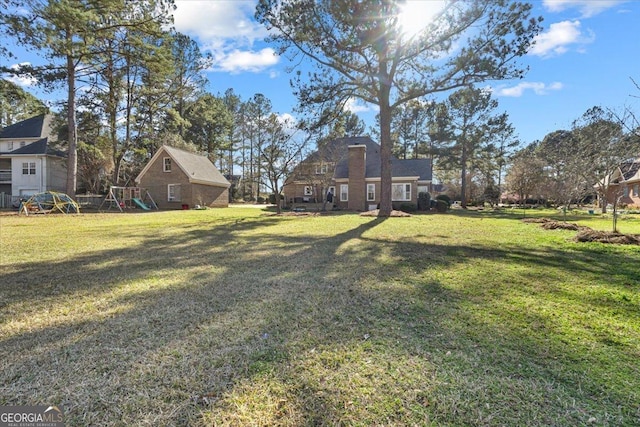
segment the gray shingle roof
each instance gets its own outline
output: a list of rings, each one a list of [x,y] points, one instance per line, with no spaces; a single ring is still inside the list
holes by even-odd
[[[50,116],[44,115],[35,116],[30,118],[6,127],[0,131],[0,139],[40,138],[49,136],[49,128]]]
[[[230,183],[219,171],[209,159],[203,156],[167,146],[163,146],[164,150],[169,154],[183,171],[189,178],[190,182],[194,182],[229,187]]]
[[[375,142],[368,137],[352,137],[338,139],[331,142],[340,146],[338,151],[342,153],[335,169],[335,178],[348,178],[348,145],[366,145],[366,173],[365,178],[380,178],[381,172],[380,145]],[[391,165],[391,169],[392,177],[413,177],[417,176],[422,181],[428,181],[432,179],[432,171],[430,159],[398,159],[392,156]]]
[[[65,157],[67,155],[62,151],[53,149],[49,146],[47,138],[43,138],[39,140],[26,145],[25,146],[4,154],[10,154],[11,156],[18,155],[49,155],[61,157]]]
[[[632,163],[631,162],[624,164],[621,167],[621,171],[623,172],[623,176],[625,181],[633,178],[640,169],[640,162],[637,161]]]

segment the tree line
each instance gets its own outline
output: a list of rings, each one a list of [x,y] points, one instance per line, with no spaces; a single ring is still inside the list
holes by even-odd
[[[398,0],[325,0],[259,0],[256,8],[255,19],[270,30],[269,41],[292,58],[292,88],[298,99],[297,121],[286,120],[273,111],[270,100],[260,93],[243,100],[231,89],[219,94],[206,93],[204,73],[213,59],[200,51],[194,40],[172,29],[173,0],[126,2],[119,0],[0,0],[0,32],[39,53],[48,63],[2,71],[30,75],[47,88],[66,88],[66,100],[59,105],[61,137],[69,154],[67,192],[73,195],[78,187],[90,191],[100,191],[107,185],[128,185],[162,142],[206,153],[229,178],[240,170],[239,196],[252,200],[262,196],[265,190],[279,195],[279,185],[314,142],[321,146],[327,138],[364,130],[358,118],[346,111],[346,105],[356,99],[374,106],[379,110],[377,125],[371,131],[381,143],[381,216],[391,213],[391,158],[431,157],[440,182],[459,182],[458,193],[464,206],[480,192],[486,200],[494,200],[503,186],[504,171],[519,142],[506,113],[500,113],[491,93],[480,88],[480,82],[524,77],[527,68],[516,62],[533,44],[543,18],[531,16],[531,4],[505,0],[449,1],[417,33],[406,33],[399,18],[406,3]],[[514,189],[516,165],[531,150],[545,163],[544,173],[568,189],[570,183],[560,174],[579,167],[564,160],[553,163],[565,147],[553,154],[537,146],[566,146],[589,139],[577,130],[595,128],[576,124],[568,140],[559,133],[516,153],[509,170],[509,188]],[[0,121],[18,118],[19,112],[5,113],[17,105],[14,99],[0,104]],[[13,52],[2,45],[0,55],[10,58]],[[584,119],[599,122],[603,115]]]
[[[599,106],[593,106],[573,122],[570,129],[553,131],[543,138],[517,150],[511,157],[510,164],[506,177],[506,189],[514,195],[520,203],[525,203],[529,199],[566,207],[574,203],[593,202],[594,195],[603,213],[607,211],[608,204],[612,203],[614,208],[626,190],[614,180],[617,170],[625,170],[640,158],[640,124],[631,110],[627,108],[621,113]]]
[[[255,19],[270,30],[270,42],[279,47],[279,53],[305,57],[314,69],[309,73],[299,70],[292,74],[294,92],[299,100],[299,113],[308,117],[305,130],[311,134],[335,119],[350,100],[357,99],[378,106],[380,115],[378,129],[381,146],[381,216],[389,215],[391,208],[391,190],[392,118],[396,110],[413,101],[429,102],[430,97],[486,81],[521,77],[526,70],[514,60],[527,52],[540,28],[540,18],[530,17],[531,5],[503,0],[451,1],[416,34],[408,34],[398,20],[405,2],[390,0],[357,1],[262,0],[257,3]],[[65,105],[69,156],[67,190],[73,195],[77,186],[78,150],[85,144],[95,144],[95,154],[107,152],[112,168],[111,182],[125,182],[134,175],[130,167],[137,156],[149,154],[165,132],[187,140],[192,124],[186,117],[199,111],[193,104],[200,99],[198,73],[210,59],[200,54],[192,40],[170,29],[174,4],[171,0],[148,0],[141,2],[123,2],[119,0],[26,0],[1,0],[0,31],[39,52],[50,63],[41,67],[24,67],[17,72],[29,73],[45,84],[60,85],[68,90]],[[99,142],[79,140],[81,115],[97,114],[101,128]],[[231,130],[224,136],[207,142],[209,151],[232,145]],[[247,150],[248,160],[243,169],[252,178],[260,170],[250,159],[256,155]],[[462,168],[469,161],[467,148],[463,145]],[[256,134],[257,153],[264,141]],[[0,54],[11,55],[4,46]],[[201,103],[215,102],[204,98]]]
[[[207,155],[231,181],[239,166],[241,176],[238,196],[254,201],[275,180],[271,179],[281,165],[285,151],[293,151],[299,157],[303,145],[293,123],[283,119],[273,110],[271,101],[259,93],[244,101],[230,89],[220,95],[206,92],[207,81],[203,73],[211,64],[211,56],[202,53],[195,41],[171,28],[174,3],[169,0],[153,0],[141,2],[124,2],[117,0],[58,1],[30,0],[23,2],[0,0],[0,32],[32,50],[48,61],[42,65],[23,64],[18,67],[2,67],[4,72],[33,78],[47,90],[66,89],[66,99],[55,106],[60,147],[68,152],[67,194],[74,195],[77,190],[100,193],[109,185],[131,185],[144,164],[163,143]],[[8,80],[1,80],[0,126],[6,126],[33,115],[49,111],[47,106]],[[12,59],[14,53],[3,45],[0,55]]]

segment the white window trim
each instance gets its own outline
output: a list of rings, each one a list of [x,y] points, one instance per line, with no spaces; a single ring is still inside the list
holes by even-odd
[[[340,201],[343,202],[348,202],[348,197],[349,193],[348,188],[348,184],[340,184]],[[342,190],[347,190],[345,191]],[[347,196],[345,197],[342,196]]]
[[[36,162],[23,162],[22,165],[22,175],[36,175]]]
[[[328,173],[328,166],[330,165],[322,163],[324,164],[316,164],[315,169],[315,173],[319,175]]]
[[[392,201],[411,201],[411,184],[405,183],[400,183],[396,184],[392,184]],[[403,198],[397,199],[399,198],[393,198],[394,193],[395,195],[394,187],[398,187],[396,186],[403,186],[402,192]]]
[[[375,188],[375,184],[367,184],[367,201],[375,201],[376,199]]]
[[[167,201],[172,202],[179,202],[181,201],[181,197],[180,184],[168,184],[167,187]],[[175,187],[178,187],[178,196],[176,199],[175,191]]]
[[[171,172],[172,164],[171,158],[169,157],[163,157],[163,161],[162,159],[163,165],[163,172]],[[168,166],[169,166],[167,169],[167,160],[169,161]]]
[[[303,191],[304,196],[313,196],[313,187],[308,185],[305,185]]]

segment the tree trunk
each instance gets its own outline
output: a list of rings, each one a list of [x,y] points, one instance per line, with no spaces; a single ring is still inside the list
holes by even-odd
[[[67,112],[68,134],[68,152],[67,169],[66,192],[70,197],[75,198],[77,183],[77,138],[75,114],[75,69],[73,57],[67,53],[67,72],[68,94],[68,107]],[[66,38],[70,45],[72,36],[70,29],[67,29]]]
[[[282,213],[281,202],[280,198],[281,188],[279,187],[278,180],[277,178],[270,178],[269,180],[271,184],[271,188],[274,192],[275,197],[276,211],[277,215]]]
[[[463,142],[462,146],[461,167],[461,206],[463,209],[467,209],[467,196],[466,198],[467,190],[467,148],[466,143]],[[467,138],[463,135],[463,139]]]
[[[381,167],[380,200],[379,217],[390,217],[392,209],[392,201],[391,186],[392,182],[391,159],[392,154],[391,121],[390,94],[390,84],[391,80],[387,70],[387,63],[381,54],[380,59],[379,90],[380,124],[381,149],[380,151]]]
[[[380,151],[381,167],[381,176],[380,205],[379,216],[384,217],[390,216],[392,210],[392,206],[391,183],[392,185],[391,163],[392,143],[391,139],[390,118],[391,116],[387,98],[387,104],[385,108],[381,106],[380,111],[381,153]]]

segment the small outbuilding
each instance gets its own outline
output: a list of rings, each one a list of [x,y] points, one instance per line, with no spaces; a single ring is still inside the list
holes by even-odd
[[[227,180],[207,157],[164,145],[163,145],[150,160],[135,180],[138,186],[146,188],[149,193],[160,209],[186,209],[198,206],[205,207],[227,207],[229,198],[228,193],[231,184]]]

